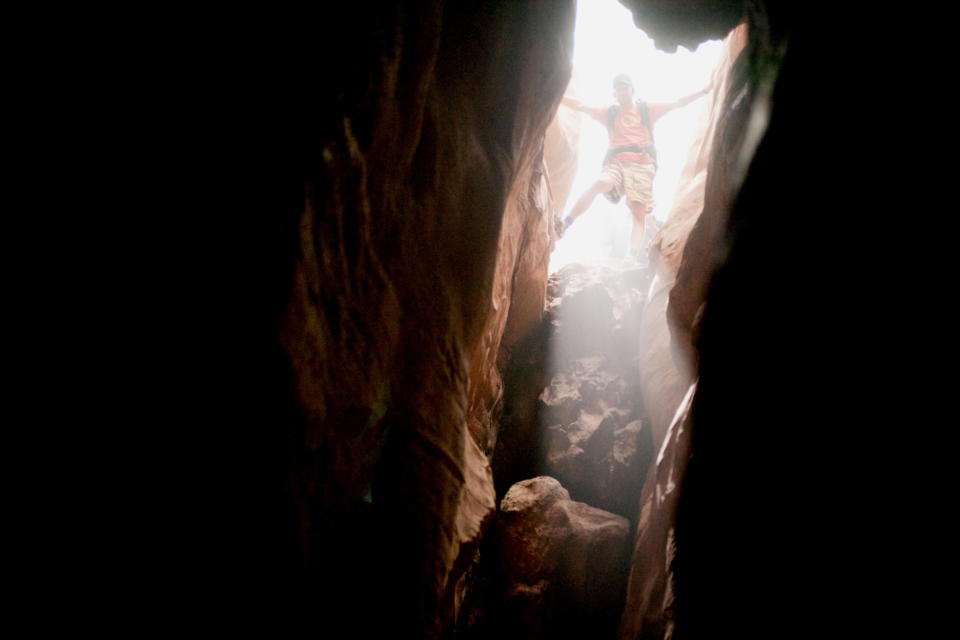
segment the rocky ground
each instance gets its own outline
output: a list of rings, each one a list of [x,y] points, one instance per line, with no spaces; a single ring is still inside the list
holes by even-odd
[[[493,463],[499,506],[492,534],[485,541],[480,560],[472,569],[473,591],[459,626],[467,637],[486,637],[507,632],[530,637],[565,636],[580,628],[592,637],[612,637],[622,611],[640,491],[654,454],[650,430],[639,392],[638,328],[651,278],[648,268],[622,262],[605,265],[570,264],[549,278],[544,319],[531,336],[514,350],[504,368],[504,399]]]

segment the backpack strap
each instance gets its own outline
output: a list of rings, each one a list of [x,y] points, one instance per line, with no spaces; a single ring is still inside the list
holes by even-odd
[[[638,100],[636,104],[640,113],[642,122],[649,132],[651,143],[647,149],[654,161],[655,171],[657,167],[657,157],[654,138],[654,131],[652,126],[651,126],[648,106],[644,101]]]
[[[615,120],[619,109],[619,105],[612,105],[607,112],[607,124],[608,130],[612,133],[614,129]]]

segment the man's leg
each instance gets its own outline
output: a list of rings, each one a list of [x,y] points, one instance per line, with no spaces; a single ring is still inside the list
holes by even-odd
[[[633,223],[631,235],[631,253],[639,258],[642,254],[645,231],[645,217],[648,212],[645,204],[637,201],[627,202],[633,218]]]
[[[564,220],[563,227],[564,232],[572,224],[574,220],[587,210],[594,200],[597,195],[610,191],[614,185],[608,178],[601,177],[582,194]]]

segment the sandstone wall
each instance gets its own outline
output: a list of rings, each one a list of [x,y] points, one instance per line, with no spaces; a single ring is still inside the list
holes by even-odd
[[[748,2],[740,5],[749,26],[742,53],[733,63],[712,136],[701,214],[687,232],[677,225],[677,238],[659,237],[664,263],[677,270],[675,283],[651,294],[648,312],[667,315],[653,334],[670,337],[677,369],[688,373],[686,392],[667,428],[643,492],[632,573],[619,637],[691,639],[727,635],[744,638],[882,635],[893,637],[916,635],[890,624],[901,613],[906,582],[875,563],[892,551],[913,553],[899,530],[892,534],[886,462],[909,463],[882,442],[900,442],[897,418],[909,404],[905,370],[916,376],[922,368],[899,369],[882,345],[901,323],[891,321],[881,292],[889,281],[875,213],[893,210],[904,194],[900,175],[883,185],[865,176],[875,165],[866,159],[884,147],[876,134],[874,81],[889,66],[874,59],[899,56],[903,49],[871,46],[865,22],[875,14],[834,11],[824,5]],[[624,0],[657,43],[667,49],[715,35],[732,3]],[[830,145],[823,162],[811,163],[807,149],[820,142]],[[815,237],[810,233],[812,220],[826,221]]]
[[[641,389],[650,412],[655,444],[657,449],[693,376],[691,318],[681,327],[669,324],[667,310],[676,306],[679,300],[685,301],[687,307],[700,305],[710,273],[705,262],[709,253],[698,248],[686,258],[688,264],[696,260],[698,267],[686,267],[685,273],[696,274],[695,282],[684,281],[680,286],[675,286],[691,232],[700,219],[704,206],[709,164],[717,131],[730,117],[725,111],[724,97],[728,94],[731,82],[730,72],[747,39],[746,25],[740,25],[725,38],[723,52],[713,75],[714,87],[709,97],[708,107],[704,110],[678,185],[673,207],[651,243],[651,263],[656,273],[641,326]],[[711,217],[723,220],[719,202]]]
[[[389,628],[391,635],[438,636],[450,628],[463,594],[462,578],[496,506],[486,450],[492,437],[489,416],[499,396],[496,359],[517,289],[525,301],[517,327],[539,320],[551,243],[549,195],[543,178],[542,139],[570,76],[574,3],[465,3],[419,2],[363,13],[362,6],[339,8],[308,24],[328,33],[306,33],[295,90],[299,102],[289,116],[303,127],[291,135],[298,148],[300,184],[293,186],[285,203],[298,213],[282,231],[285,270],[277,269],[278,291],[290,291],[278,307],[281,350],[275,378],[289,380],[289,390],[278,400],[276,415],[287,416],[278,498],[289,506],[283,560],[307,587],[331,591],[314,615],[327,621],[348,619],[361,638]],[[312,62],[343,61],[325,77]],[[349,55],[334,56],[345,37],[352,42]]]
[[[672,584],[673,531],[681,485],[689,453],[689,425],[687,421],[696,371],[692,356],[692,334],[687,324],[682,332],[669,322],[668,309],[677,299],[702,301],[711,272],[705,267],[693,272],[700,278],[694,284],[688,281],[677,282],[677,274],[681,267],[695,260],[703,266],[713,254],[698,246],[688,257],[685,252],[691,232],[703,216],[713,216],[715,229],[724,222],[725,210],[718,205],[710,211],[703,210],[707,185],[723,183],[708,176],[716,161],[713,151],[718,129],[723,129],[731,117],[726,97],[737,80],[731,73],[735,61],[745,46],[747,35],[746,25],[740,25],[725,38],[723,53],[713,74],[713,88],[708,108],[704,109],[686,164],[680,178],[673,208],[651,243],[651,264],[655,274],[639,329],[640,365],[640,390],[650,418],[655,451],[659,452],[647,475],[640,499],[640,513],[635,536],[634,560],[620,632],[622,638],[661,637],[669,631],[673,615]]]
[[[548,128],[545,149],[545,159],[548,167],[550,187],[554,202],[554,210],[560,217],[564,213],[578,166],[578,155],[581,119],[579,113],[570,109],[559,109]],[[580,83],[575,69],[565,93],[571,95],[576,95]]]

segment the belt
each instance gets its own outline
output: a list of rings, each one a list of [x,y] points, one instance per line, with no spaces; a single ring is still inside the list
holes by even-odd
[[[655,165],[656,163],[656,149],[652,146],[641,147],[636,145],[631,145],[629,146],[619,147],[612,149],[610,149],[604,158],[603,164],[607,164],[616,155],[622,152],[648,153],[654,160]]]

